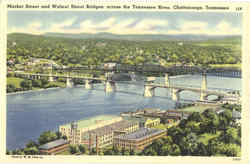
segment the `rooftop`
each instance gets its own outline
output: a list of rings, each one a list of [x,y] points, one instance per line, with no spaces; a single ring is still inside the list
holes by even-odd
[[[77,121],[76,122],[76,123],[79,129],[80,128],[86,128],[91,126],[94,125],[100,124],[100,125],[107,121],[111,121],[110,120],[121,118],[119,116],[111,115],[99,115],[101,116],[92,117],[90,118]],[[60,125],[68,128],[72,127],[71,126],[71,123],[67,123],[69,124]]]
[[[126,128],[131,125],[136,123],[136,122],[124,120],[121,120],[121,121],[113,123],[109,125],[104,126],[96,129],[90,130],[89,133],[93,133],[98,135],[100,136],[104,134],[106,134],[112,131],[118,131],[124,128]]]
[[[141,140],[151,136],[159,134],[166,131],[166,130],[153,129],[149,128],[141,128],[141,129],[133,133],[128,134],[124,135],[121,135],[114,138],[116,138],[130,140]]]
[[[67,140],[62,139],[58,139],[58,140],[53,141],[40,146],[39,145],[39,149],[45,149],[46,150],[59,146],[69,143]]]
[[[239,111],[233,110],[232,113],[232,117],[235,119],[240,119],[241,117],[241,113]]]

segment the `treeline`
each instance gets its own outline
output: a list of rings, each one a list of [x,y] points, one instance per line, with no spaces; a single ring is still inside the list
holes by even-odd
[[[35,58],[41,58],[53,60],[60,64],[68,66],[89,65],[99,65],[105,62],[117,62],[125,64],[136,65],[147,63],[158,63],[162,61],[169,63],[186,63],[196,65],[223,64],[232,64],[241,63],[241,52],[235,52],[230,48],[225,48],[221,46],[216,46],[216,44],[208,46],[201,46],[194,44],[191,42],[185,42],[181,45],[176,41],[134,41],[118,40],[96,39],[79,39],[63,38],[39,36],[23,34],[9,34],[8,37],[7,59],[15,59],[15,64],[22,63],[26,60],[32,57]]]
[[[63,135],[59,132],[45,131],[39,137],[37,142],[31,140],[26,144],[25,148],[12,150],[7,150],[6,154],[9,155],[39,155],[41,154],[39,150],[39,146],[55,140],[60,139],[67,139],[67,137],[65,136],[61,136]]]
[[[141,154],[146,155],[170,155],[193,156],[240,156],[241,144],[241,126],[235,122],[233,118],[231,109],[227,109],[219,114],[215,113],[212,109],[208,109],[202,113],[195,112],[190,115],[187,120],[182,120],[178,126],[171,127],[168,131],[168,136],[164,138],[155,141],[155,142],[144,149]]]
[[[25,91],[32,90],[34,88],[39,88],[43,89],[56,87],[60,87],[62,86],[58,84],[60,83],[52,83],[48,81],[48,78],[34,79],[31,80],[29,79],[19,77],[17,78],[14,76],[10,74],[8,74],[7,77],[9,78],[13,77],[16,78],[14,83],[7,84],[7,93],[17,92],[21,91]],[[59,82],[65,81],[62,79],[60,80],[59,78]]]

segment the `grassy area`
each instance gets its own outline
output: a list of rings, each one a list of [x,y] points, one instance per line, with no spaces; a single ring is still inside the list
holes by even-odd
[[[53,82],[49,82],[49,85],[56,85],[60,87],[66,87],[66,83],[57,81]]]
[[[210,66],[213,68],[226,68],[224,69],[229,68],[234,68],[240,70],[241,70],[241,66],[243,66],[239,63],[240,64],[211,64]]]
[[[218,137],[221,133],[221,131],[217,131],[217,133],[216,134],[206,133],[203,134],[199,136],[199,142],[200,140],[203,144],[207,145],[209,140],[213,138]]]
[[[25,79],[13,77],[8,77],[7,80],[7,84],[11,84],[15,86],[16,88],[20,88],[20,83]]]
[[[154,128],[158,129],[162,129],[163,130],[167,129],[168,125],[160,124],[154,127]]]
[[[192,106],[180,109],[179,110],[179,111],[190,112],[200,112],[201,113],[207,109],[214,109],[218,107],[219,106],[211,105],[195,105],[197,106]]]
[[[69,150],[69,149],[66,150],[56,154],[57,155],[72,155]]]

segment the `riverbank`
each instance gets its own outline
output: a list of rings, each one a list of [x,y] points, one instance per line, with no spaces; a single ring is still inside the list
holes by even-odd
[[[57,89],[62,87],[52,87],[50,88],[44,88],[32,90],[22,91],[8,93],[6,94],[7,96],[10,95],[23,94],[27,93],[38,92],[48,90]]]

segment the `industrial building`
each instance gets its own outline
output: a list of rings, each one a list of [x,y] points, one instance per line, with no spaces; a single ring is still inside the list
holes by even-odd
[[[63,139],[59,139],[51,142],[49,142],[43,145],[39,146],[39,151],[42,153],[40,154],[51,155],[56,154],[60,152],[65,151],[67,148],[68,150],[69,145],[69,141]]]
[[[116,136],[123,134],[129,134],[138,130],[139,130],[139,123],[134,121],[121,120],[121,121],[95,129],[89,131],[83,134],[82,139],[82,143],[83,143],[88,146],[89,149],[96,148],[96,149],[106,147],[104,146],[112,145],[113,143],[113,138]]]
[[[102,116],[95,117],[87,120],[82,120],[73,122],[69,124],[63,125],[59,127],[59,131],[63,134],[62,135],[66,136],[70,144],[78,144],[76,145],[82,144],[87,145],[89,149],[96,148],[101,148],[113,144],[113,137],[117,135],[124,134],[128,134],[133,132],[139,129],[139,122],[135,121],[131,121],[125,120],[121,117],[109,115],[104,115]]]
[[[113,145],[118,147],[127,149],[131,150],[131,149],[139,151],[143,150],[144,148],[150,144],[155,140],[164,137],[162,136],[166,136],[166,130],[153,129],[147,128],[141,128],[141,129],[133,133],[127,134],[122,134],[114,137],[113,144]]]
[[[63,125],[59,126],[59,132],[61,132],[63,136],[66,136],[68,141],[70,141],[71,144],[82,144],[82,134],[91,130],[106,126],[107,125],[109,125],[113,123],[121,121],[122,119],[121,117],[110,115],[103,115],[95,117],[94,117],[87,119],[76,121]]]
[[[131,121],[135,121],[139,122],[139,126],[142,128],[152,128],[160,124],[160,118],[147,117],[139,116],[124,116],[123,118],[126,120]]]

